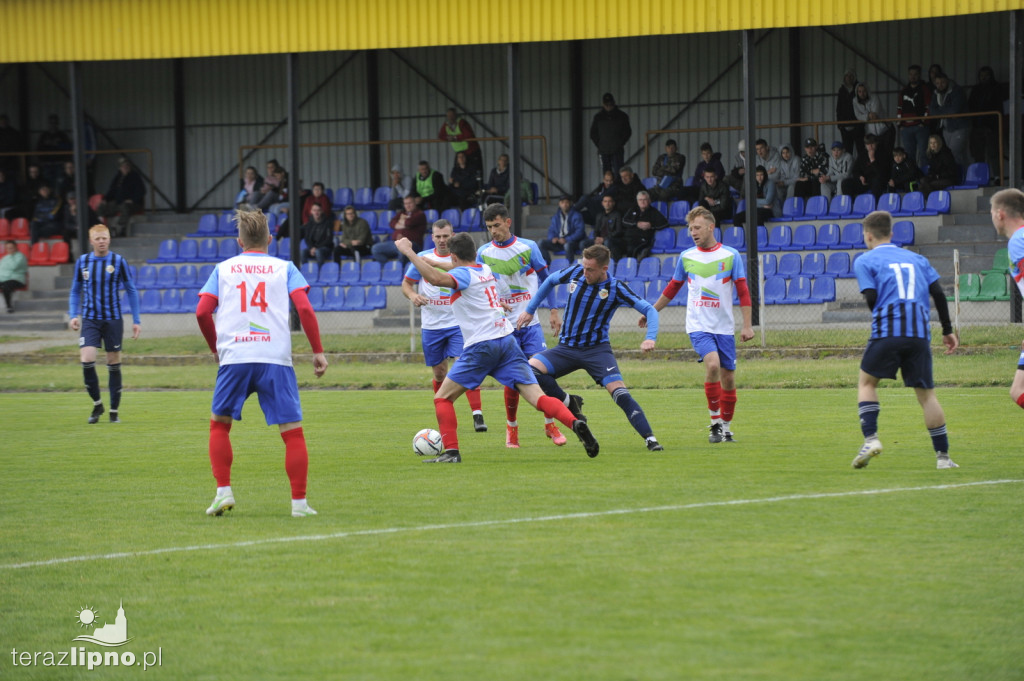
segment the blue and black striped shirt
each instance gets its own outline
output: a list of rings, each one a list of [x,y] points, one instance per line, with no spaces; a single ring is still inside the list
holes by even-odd
[[[940,276],[925,257],[891,244],[882,244],[856,259],[854,267],[860,290],[874,289],[878,296],[872,312],[871,338],[905,337],[930,339],[930,297],[929,288]]]
[[[69,298],[69,316],[98,321],[115,320],[123,318],[119,294],[120,289],[126,289],[134,324],[140,323],[138,294],[127,261],[121,256],[112,252],[101,258],[90,252],[83,255],[77,260],[75,275]]]

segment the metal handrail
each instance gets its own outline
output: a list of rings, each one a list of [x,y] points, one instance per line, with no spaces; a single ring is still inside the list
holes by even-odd
[[[149,200],[149,210],[156,210],[155,201],[155,192],[152,188],[156,186],[154,180],[154,163],[152,150],[147,148],[139,148],[135,149],[86,150],[86,155],[113,155],[126,156],[130,154],[145,154],[147,158],[147,178],[151,186],[151,190],[147,192]],[[72,154],[72,150],[60,151],[39,151],[17,152],[0,152],[0,157],[20,157],[20,177],[26,177],[27,157],[46,156],[68,156]]]
[[[998,177],[1001,183],[1004,176],[1004,165],[1003,152],[1004,148],[1003,127],[1003,113],[998,111],[989,111],[931,116],[907,116],[895,118],[881,118],[868,121],[855,120],[849,121],[817,121],[790,123],[760,124],[755,126],[755,129],[770,129],[804,127],[813,127],[813,139],[821,142],[819,126],[860,125],[913,120],[932,121],[949,118],[962,118],[992,115],[996,116],[998,121],[998,148],[999,170]],[[739,131],[743,130],[743,126],[720,126],[716,127],[676,129],[649,130],[645,131],[645,171],[650,168],[650,147],[651,137],[664,134],[697,133],[708,132]]]
[[[390,169],[392,165],[392,146],[406,144],[423,144],[430,143],[449,144],[449,140],[442,140],[435,138],[428,139],[372,140],[349,142],[319,142],[299,143],[299,148],[354,146],[386,146],[386,163],[385,168]],[[544,191],[545,199],[550,199],[550,184],[548,146],[546,135],[527,135],[520,138],[524,140],[540,140],[542,147],[542,160],[544,180]],[[238,164],[240,177],[244,177],[244,160],[247,150],[288,148],[286,144],[269,144],[265,145],[240,145],[238,153]],[[509,140],[507,136],[501,137],[472,137],[461,141],[497,141],[501,142]],[[386,177],[384,183],[376,186],[389,186]]]

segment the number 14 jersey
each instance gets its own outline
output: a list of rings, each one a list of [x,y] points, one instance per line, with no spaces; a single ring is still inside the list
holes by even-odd
[[[298,288],[308,290],[307,282],[293,263],[258,252],[246,252],[218,264],[199,294],[211,295],[219,299],[216,314],[217,350],[220,364],[265,363],[292,366],[291,337],[289,326],[290,293]]]

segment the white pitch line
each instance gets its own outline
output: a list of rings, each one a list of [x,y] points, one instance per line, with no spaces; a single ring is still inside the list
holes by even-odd
[[[172,553],[229,549],[293,542],[313,542],[354,537],[495,526],[592,518],[618,515],[689,510],[716,507],[774,503],[788,501],[865,496],[911,492],[955,489],[977,486],[1024,483],[1024,479],[1003,479],[927,486],[852,491],[799,494],[762,498],[702,502],[687,504],[574,513],[520,518],[487,520],[470,522],[370,529],[326,534],[270,538],[228,543],[169,547],[147,550],[119,552],[105,554],[85,555],[0,565],[0,569],[19,569],[67,564],[71,563],[158,555]]]

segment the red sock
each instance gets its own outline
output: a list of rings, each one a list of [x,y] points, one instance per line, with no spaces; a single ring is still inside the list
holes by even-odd
[[[556,419],[568,427],[571,428],[576,418],[566,406],[561,401],[556,398],[545,395],[538,399],[537,405],[537,409],[543,412],[546,417]]]
[[[457,432],[457,418],[452,401],[448,399],[439,398],[435,398],[434,401],[436,416],[443,443],[445,450],[458,449],[459,447]]]
[[[735,412],[735,407],[737,399],[736,389],[731,390],[722,390],[720,399],[722,420],[726,422],[731,422]]]
[[[440,387],[441,384],[442,383],[436,380],[432,380],[433,392],[436,394]]]
[[[720,414],[721,386],[720,382],[709,383],[705,382],[704,387],[708,405],[708,408],[712,418],[719,418]]]
[[[517,421],[517,413],[520,396],[519,392],[513,388],[505,387],[504,390],[504,394],[506,413],[506,417],[508,421],[513,423]]]
[[[466,395],[472,411],[478,411],[482,408],[480,391],[478,387],[477,389],[471,389],[466,391]]]
[[[209,454],[213,474],[219,488],[230,486],[230,470],[233,459],[233,454],[229,434],[232,424],[220,422],[210,419]]]
[[[283,432],[281,436],[285,444],[286,449],[285,468],[290,481],[292,493],[292,499],[305,499],[308,469],[308,454],[302,426]]]
[[[1024,408],[1024,394],[1023,392],[1021,396],[1017,398],[1016,403],[1022,408]]]

